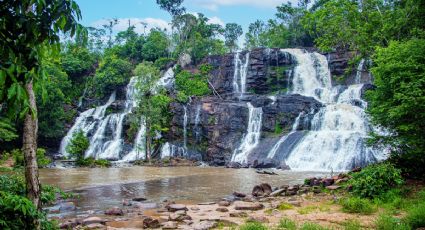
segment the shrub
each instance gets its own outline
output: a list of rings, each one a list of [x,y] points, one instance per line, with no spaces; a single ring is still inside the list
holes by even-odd
[[[372,204],[370,200],[356,197],[352,197],[341,200],[341,204],[344,212],[351,213],[371,214],[372,213],[376,211],[376,207]]]
[[[278,229],[287,230],[296,230],[297,228],[297,226],[295,222],[289,219],[285,218],[284,218],[280,220],[278,227]]]
[[[161,57],[162,58],[158,58],[154,63],[154,66],[159,69],[164,69],[167,65],[168,64],[174,61],[174,59],[173,58]]]
[[[292,209],[293,207],[291,204],[287,203],[282,203],[278,205],[277,209],[282,211],[285,210]]]
[[[175,80],[176,88],[178,91],[182,91],[185,95],[190,96],[202,96],[210,94],[210,90],[208,86],[207,78],[208,77],[197,74],[193,74],[187,71],[183,71],[176,75]]]
[[[419,204],[415,205],[408,210],[407,214],[403,220],[409,225],[410,225],[411,228],[416,229],[423,227],[425,227],[425,201],[422,200]]]
[[[37,162],[39,168],[45,167],[46,166],[51,163],[51,162],[50,158],[46,157],[45,154],[45,149],[39,148],[38,148],[36,152]],[[24,156],[22,150],[18,149],[14,149],[11,153],[12,154],[14,158],[15,164],[14,166],[17,167],[21,166],[22,168],[24,165]]]
[[[398,219],[386,214],[382,214],[376,219],[375,224],[375,229],[380,230],[409,230],[411,229],[408,225],[404,223],[399,219]]]
[[[69,144],[66,149],[69,154],[77,160],[77,165],[86,165],[87,163],[85,158],[84,160],[84,154],[85,152],[88,148],[90,144],[88,138],[87,138],[82,130],[78,130],[77,132],[73,133],[73,135]]]
[[[261,223],[257,222],[249,222],[244,224],[239,227],[239,230],[268,230],[268,228]]]
[[[361,171],[357,173],[352,174],[352,178],[348,181],[352,186],[352,191],[356,196],[367,198],[371,198],[379,196],[393,188],[398,186],[402,184],[403,180],[401,176],[401,171],[395,168],[392,164],[386,163],[381,163],[379,164],[371,165],[365,168]]]

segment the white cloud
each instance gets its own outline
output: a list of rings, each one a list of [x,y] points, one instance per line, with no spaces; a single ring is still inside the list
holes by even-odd
[[[213,24],[218,24],[222,26],[225,26],[225,22],[224,24],[223,20],[216,16],[210,18],[209,19],[208,23]]]
[[[277,6],[290,1],[292,0],[189,0],[190,4],[195,4],[202,7],[213,11],[217,11],[218,10],[220,6],[229,6],[244,5],[258,7],[270,8],[274,8]]]
[[[171,29],[171,27],[168,22],[162,19],[154,18],[118,18],[118,22],[113,28],[114,32],[124,31],[128,28],[129,24],[129,22],[131,26],[135,26],[135,31],[140,34],[144,32],[144,31],[148,32],[152,29],[154,28],[167,29],[169,32]],[[103,24],[104,25],[109,23],[107,19],[102,19],[92,23],[91,26],[98,28],[101,28]],[[146,27],[145,29],[143,23],[146,23]]]

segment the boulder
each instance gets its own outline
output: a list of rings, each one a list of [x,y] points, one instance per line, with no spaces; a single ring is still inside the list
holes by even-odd
[[[254,186],[253,190],[252,191],[252,195],[255,197],[263,196],[267,196],[271,194],[272,193],[272,189],[270,185],[266,183],[265,183],[258,185]]]
[[[286,190],[284,189],[278,189],[276,190],[271,193],[270,192],[270,196],[274,197],[282,195]]]
[[[323,178],[321,182],[324,187],[332,185],[334,183],[334,179],[332,178]]]
[[[60,229],[72,229],[78,225],[80,223],[76,220],[78,219],[69,219],[71,220],[67,220],[67,221],[62,223],[59,225]]]
[[[248,215],[246,212],[232,212],[228,215],[231,217],[241,218],[245,218],[249,216]]]
[[[122,209],[118,207],[115,207],[111,208],[105,211],[105,215],[111,215],[120,216],[124,215],[124,213]]]
[[[105,224],[106,221],[103,219],[99,217],[89,217],[85,219],[82,222],[82,224],[86,226],[87,225],[99,223],[100,224]]]
[[[226,200],[223,200],[218,203],[219,206],[223,206],[226,207],[231,205],[231,202],[230,202]]]
[[[178,210],[183,210],[187,211],[188,209],[185,205],[181,204],[169,204],[171,205],[167,205],[166,209],[167,207],[168,211],[173,212],[180,211]]]
[[[147,217],[143,219],[143,227],[146,228],[159,228],[160,226],[160,224],[158,220],[150,217]]]
[[[208,230],[216,227],[217,225],[217,223],[213,221],[203,221],[196,223],[191,226],[192,229],[197,230]]]
[[[253,211],[260,210],[264,208],[264,205],[260,203],[254,203],[248,202],[236,201],[235,204],[235,210],[249,210]]]
[[[216,211],[221,212],[228,212],[229,210],[228,209],[223,207],[220,207],[216,209]]]
[[[136,197],[138,198],[134,198],[131,200],[138,202],[142,202],[148,200],[146,198],[142,197]]]
[[[242,198],[246,197],[246,194],[238,192],[233,192],[233,194],[235,197]]]
[[[174,221],[168,221],[161,224],[162,228],[163,229],[177,229],[178,227],[178,223]]]

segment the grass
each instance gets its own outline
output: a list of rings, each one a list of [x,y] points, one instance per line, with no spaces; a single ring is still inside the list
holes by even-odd
[[[256,222],[249,222],[244,224],[239,227],[239,230],[268,230],[268,228],[264,225],[262,223]]]
[[[352,219],[353,220],[348,220],[342,223],[341,225],[342,225],[344,230],[358,230],[362,229],[361,226],[360,222],[358,220]]]
[[[380,230],[407,230],[411,229],[410,227],[399,219],[387,214],[382,214],[376,219],[375,224],[375,229]]]
[[[297,228],[297,224],[292,220],[285,218],[284,218],[280,220],[278,227],[278,229],[285,230],[296,230]]]
[[[310,222],[306,222],[298,229],[303,230],[327,230],[327,228],[323,227],[320,225]]]
[[[356,197],[351,197],[341,200],[342,210],[343,212],[350,213],[354,213],[367,214],[365,215],[371,214],[377,211],[376,207],[369,199],[365,199]]]
[[[298,213],[303,215],[308,214],[314,212],[320,211],[321,212],[325,212],[330,211],[330,205],[328,204],[321,204],[317,206],[313,205],[303,207],[298,209],[297,211]]]
[[[403,219],[405,223],[406,223],[414,229],[425,227],[425,200],[421,200],[423,201],[419,203],[418,204],[413,206],[408,209],[407,214]]]
[[[277,207],[278,210],[282,211],[292,209],[293,207],[291,204],[283,202],[284,203],[279,204]]]

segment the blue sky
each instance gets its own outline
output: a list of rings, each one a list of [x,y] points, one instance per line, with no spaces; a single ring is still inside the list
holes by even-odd
[[[148,23],[148,28],[157,27],[167,28],[171,18],[168,13],[160,9],[154,0],[76,0],[80,7],[83,17],[81,23],[86,26],[100,26],[105,23],[105,20],[111,18],[117,18],[121,21],[114,29],[118,31],[126,29],[128,24],[128,19],[130,19],[131,24],[135,24],[137,32],[143,32],[140,22],[144,22]],[[273,18],[276,11],[277,6],[289,0],[185,0],[184,5],[188,12],[199,12],[210,18],[212,22],[220,24],[235,22],[242,25],[245,33],[249,24],[257,19],[266,20]]]

